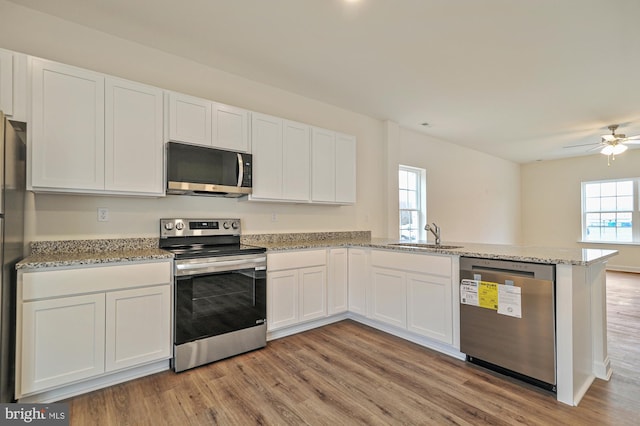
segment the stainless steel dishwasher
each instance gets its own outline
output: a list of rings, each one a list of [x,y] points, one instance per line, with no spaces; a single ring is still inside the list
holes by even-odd
[[[555,265],[461,257],[460,262],[460,351],[466,354],[468,361],[517,378],[551,391],[556,392],[555,286]]]

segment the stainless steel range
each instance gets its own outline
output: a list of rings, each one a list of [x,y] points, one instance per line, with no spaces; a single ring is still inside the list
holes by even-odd
[[[241,223],[239,219],[160,219],[160,248],[173,252],[175,257],[174,265],[174,355],[172,367],[177,372],[266,346],[266,249],[240,245]]]

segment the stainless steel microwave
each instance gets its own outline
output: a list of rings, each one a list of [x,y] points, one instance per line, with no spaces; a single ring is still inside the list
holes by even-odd
[[[169,142],[166,145],[167,175],[167,194],[192,195],[202,195],[232,197],[240,197],[251,193],[252,181],[252,156],[249,154],[183,143]]]

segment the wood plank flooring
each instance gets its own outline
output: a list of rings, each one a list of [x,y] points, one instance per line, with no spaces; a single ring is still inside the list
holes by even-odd
[[[578,407],[572,407],[556,402],[555,396],[484,370],[349,320],[271,342],[263,349],[181,373],[165,372],[69,399],[71,425],[330,425],[480,425],[637,425],[640,419],[640,275],[609,272],[608,277],[609,352],[614,372],[611,381],[596,380]]]

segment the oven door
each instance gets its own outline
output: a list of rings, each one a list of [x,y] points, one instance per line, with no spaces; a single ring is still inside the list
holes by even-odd
[[[201,271],[197,269],[189,269],[187,274],[176,267],[174,339],[176,345],[260,325],[266,323],[266,266],[250,265],[236,269],[212,271],[212,263]]]

